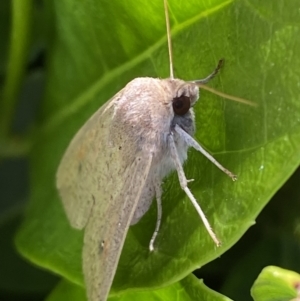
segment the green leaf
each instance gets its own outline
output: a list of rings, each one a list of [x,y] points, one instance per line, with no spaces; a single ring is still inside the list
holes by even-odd
[[[148,245],[155,226],[156,216],[155,203],[137,225],[130,228],[121,257],[112,290],[116,293],[131,288],[158,288],[179,281],[195,269],[218,257],[233,245],[254,222],[256,217],[272,196],[297,167],[300,161],[300,120],[299,79],[300,58],[298,54],[300,49],[299,32],[297,4],[296,0],[270,2],[252,1],[190,1],[186,3],[169,0],[174,55],[175,75],[186,80],[206,77],[214,68],[219,58],[225,57],[226,64],[220,75],[212,82],[213,86],[225,92],[250,99],[260,105],[256,108],[228,101],[204,91],[196,108],[197,130],[196,137],[214,156],[221,163],[240,177],[235,184],[199,153],[191,150],[185,167],[186,177],[195,179],[190,187],[223,244],[219,249],[215,247],[191,203],[181,190],[175,173],[167,179],[164,186],[162,224],[153,253],[149,253]],[[17,238],[18,250],[30,260],[63,276],[72,282],[83,285],[81,266],[82,233],[70,228],[55,188],[55,173],[63,153],[72,137],[92,113],[132,79],[138,76],[167,77],[169,68],[164,21],[163,2],[159,0],[149,2],[130,0],[76,2],[69,0],[55,0],[53,4],[53,11],[56,22],[56,32],[49,51],[48,80],[43,110],[40,117],[43,123],[36,136],[35,146],[31,156],[31,198],[25,218]]]
[[[178,282],[166,287],[160,289],[149,291],[141,291],[125,292],[113,297],[109,297],[108,301],[133,301],[144,300],[167,301],[185,300],[187,301],[191,300],[216,301],[229,301],[232,300],[206,287],[203,282],[192,275],[190,275],[179,282]],[[86,299],[85,292],[83,288],[66,281],[61,281],[45,301],[63,301],[67,300],[78,301],[85,301]]]
[[[269,266],[264,268],[256,280],[251,290],[251,295],[255,301],[281,301],[298,300],[300,293],[299,289],[300,287],[300,275],[292,271],[284,269],[274,266]]]

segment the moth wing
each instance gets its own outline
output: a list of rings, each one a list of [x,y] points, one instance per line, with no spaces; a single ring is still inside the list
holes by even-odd
[[[110,124],[113,116],[113,107],[114,101],[118,98],[118,94],[93,114],[91,118],[87,121],[77,133],[69,145],[59,165],[56,177],[56,184],[67,216],[72,227],[79,229],[84,228],[87,222],[96,199],[99,194],[99,190],[104,183],[108,181],[109,171],[105,166],[103,158],[107,158],[110,150],[107,146],[109,135]],[[97,179],[97,172],[102,174],[101,179]],[[104,208],[106,206],[105,202],[102,202]],[[112,178],[115,175],[111,174]]]
[[[126,169],[122,176],[123,182],[122,188],[113,199],[107,200],[109,203],[104,217],[101,208],[95,205],[92,210],[91,216],[85,229],[83,253],[83,268],[87,290],[88,299],[91,301],[104,301],[107,299],[117,267],[119,259],[130,223],[147,178],[152,162],[152,154],[146,154],[138,153],[135,159]]]
[[[114,121],[114,104],[122,95],[121,91],[109,102],[92,116],[77,133],[71,142],[60,164],[57,174],[57,186],[67,215],[72,226],[79,229],[85,228],[83,252],[83,270],[89,301],[95,301],[106,300],[112,283],[126,235],[133,215],[147,178],[152,162],[152,155],[132,148],[131,142],[125,143],[126,132],[122,132],[122,128],[118,127],[118,135],[113,135],[112,129]]]

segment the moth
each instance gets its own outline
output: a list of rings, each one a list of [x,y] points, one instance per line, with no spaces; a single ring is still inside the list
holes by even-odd
[[[157,202],[157,220],[153,235],[149,243],[150,252],[155,248],[155,241],[159,230],[162,214],[162,191],[161,182],[173,170],[177,171],[180,185],[191,201],[213,241],[219,246],[220,243],[194,196],[188,187],[188,182],[182,166],[187,157],[187,151],[190,146],[200,152],[221,170],[235,181],[237,177],[221,165],[193,138],[195,131],[195,119],[193,108],[199,98],[199,86],[208,82],[217,74],[222,64],[222,60],[210,75],[201,80],[189,81],[174,78],[173,72],[170,27],[166,0],[164,0],[170,61],[170,78],[160,79],[147,77],[134,79],[98,110],[79,130],[69,145],[60,163],[57,173],[57,187],[67,216],[72,227],[80,230],[84,228],[84,242],[82,260],[84,277],[89,301],[105,301],[109,293],[129,226],[137,223],[149,208],[154,197]]]

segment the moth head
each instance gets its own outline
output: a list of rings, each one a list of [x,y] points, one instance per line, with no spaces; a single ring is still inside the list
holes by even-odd
[[[174,114],[181,116],[185,115],[198,99],[199,97],[199,86],[207,83],[213,78],[214,78],[224,64],[223,58],[218,64],[214,71],[208,76],[206,78],[187,82],[182,81],[178,80],[172,78],[170,79],[173,83],[176,94],[173,100],[173,106]]]
[[[176,91],[175,97],[174,97],[172,101],[172,105],[174,113],[174,115],[183,116],[188,113],[191,107],[195,104],[199,97],[199,90],[198,86],[192,83],[185,83],[181,85],[180,85]]]
[[[172,80],[173,88],[172,107],[174,115],[171,123],[171,127],[177,125],[186,131],[189,135],[193,135],[195,131],[194,117],[194,113],[192,108],[198,100],[199,96],[199,87],[194,83],[189,82],[185,82],[181,80],[174,79]]]

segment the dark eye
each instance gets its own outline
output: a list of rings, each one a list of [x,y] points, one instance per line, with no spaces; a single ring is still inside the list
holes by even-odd
[[[189,111],[191,102],[189,97],[185,96],[182,95],[182,96],[174,98],[173,101],[173,109],[175,114],[180,116],[184,115]]]

